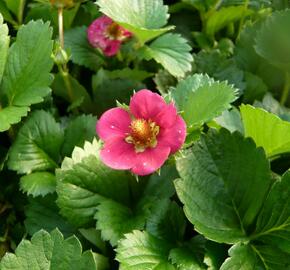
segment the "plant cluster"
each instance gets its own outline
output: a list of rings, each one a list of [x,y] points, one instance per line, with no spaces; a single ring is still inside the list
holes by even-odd
[[[17,0],[0,0],[0,266],[0,270],[104,270],[108,269],[137,270],[290,270],[290,96],[290,18],[289,1],[276,0]]]

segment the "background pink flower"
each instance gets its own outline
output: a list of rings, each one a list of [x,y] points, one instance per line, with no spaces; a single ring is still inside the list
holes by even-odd
[[[179,116],[173,103],[167,104],[161,96],[148,90],[144,89],[133,95],[130,102],[130,113],[121,108],[114,108],[105,112],[97,123],[96,129],[99,136],[105,143],[100,155],[103,162],[108,166],[115,169],[124,170],[129,170],[138,175],[144,175],[151,174],[162,166],[170,154],[174,153],[180,149],[185,140],[186,134],[186,125],[183,119]]]
[[[94,47],[101,49],[106,56],[113,56],[117,54],[123,41],[127,38],[131,37],[133,34],[116,23],[110,18],[106,16],[102,16],[97,19],[88,27],[87,34],[89,43]]]

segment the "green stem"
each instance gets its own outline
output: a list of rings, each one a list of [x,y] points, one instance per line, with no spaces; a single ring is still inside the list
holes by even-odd
[[[73,93],[71,82],[68,75],[69,75],[68,69],[66,69],[65,70],[60,66],[59,65],[59,70],[64,82],[66,89],[67,89],[68,97],[71,103],[72,101],[73,103],[74,98]],[[66,68],[66,64],[65,67]]]
[[[240,36],[240,32],[241,33],[245,18],[245,15],[248,8],[249,2],[249,0],[246,0],[244,5],[244,9],[242,19],[240,20],[238,32],[237,36],[237,40]]]
[[[61,48],[64,49],[64,34],[63,19],[63,9],[64,8],[60,7],[58,9],[58,16],[59,32],[59,37]]]
[[[290,85],[290,74],[287,70],[285,74],[285,79],[284,86],[282,94],[280,101],[281,106],[282,105],[286,105],[285,104],[287,100],[289,95]]]

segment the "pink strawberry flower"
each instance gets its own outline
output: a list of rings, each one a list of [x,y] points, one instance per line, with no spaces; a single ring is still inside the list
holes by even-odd
[[[117,54],[123,41],[128,38],[132,36],[132,33],[122,27],[116,23],[110,18],[106,16],[102,16],[95,20],[88,28],[87,32],[88,40],[91,45],[96,48],[100,48],[106,56],[113,56]]]
[[[173,103],[167,104],[161,96],[147,89],[143,89],[134,94],[130,102],[129,111],[121,108],[113,108],[105,112],[101,117],[97,123],[96,130],[98,135],[104,142],[104,146],[100,154],[101,160],[108,166],[114,169],[121,170],[131,170],[134,174],[141,175],[148,175],[159,169],[164,163],[170,155],[174,153],[180,149],[185,140],[186,134],[186,125],[183,119],[179,116]]]

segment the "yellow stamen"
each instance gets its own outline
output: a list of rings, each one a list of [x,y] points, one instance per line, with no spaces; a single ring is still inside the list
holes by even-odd
[[[117,23],[113,22],[107,27],[105,34],[107,35],[107,37],[113,40],[122,40],[123,36],[123,33],[120,27]]]
[[[136,152],[141,152],[145,151],[146,148],[152,148],[156,147],[157,143],[157,138],[156,138],[159,133],[159,126],[154,122],[150,120],[138,119],[134,119],[131,123],[130,127],[131,131],[131,132],[126,138],[126,142],[134,144]]]

